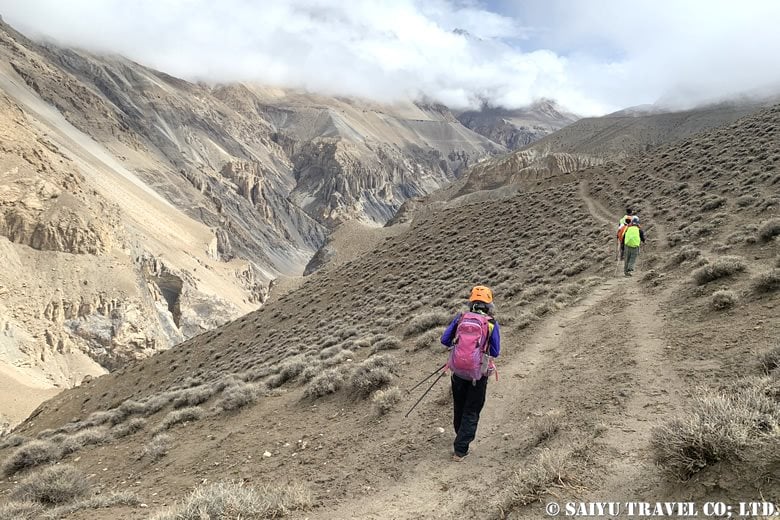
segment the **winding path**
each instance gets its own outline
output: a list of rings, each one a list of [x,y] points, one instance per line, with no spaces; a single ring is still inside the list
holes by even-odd
[[[475,518],[495,518],[495,508],[475,512],[473,497],[506,487],[506,479],[531,461],[535,446],[529,444],[530,430],[535,418],[554,412],[560,415],[560,445],[583,437],[585,431],[600,430],[599,438],[590,440],[595,458],[593,467],[603,468],[593,484],[587,485],[586,500],[627,500],[640,498],[648,480],[658,477],[649,449],[650,428],[676,410],[677,395],[684,387],[664,360],[664,342],[662,304],[667,294],[646,295],[636,279],[608,278],[573,305],[540,322],[530,334],[507,327],[503,343],[516,349],[499,358],[500,380],[489,384],[488,397],[470,456],[462,463],[449,462],[450,432],[426,439],[431,445],[413,467],[403,467],[399,478],[383,489],[374,490],[366,497],[349,500],[330,510],[317,512],[317,518],[342,519],[385,519],[450,518],[465,514]],[[579,190],[591,214],[607,227],[617,221],[599,202],[590,197],[584,182]],[[545,517],[539,503],[525,507],[521,517]]]

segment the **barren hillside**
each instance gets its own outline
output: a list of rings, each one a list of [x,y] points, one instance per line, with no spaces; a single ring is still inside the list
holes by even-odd
[[[2,441],[4,510],[18,519],[58,513],[51,505],[18,502],[28,488],[43,479],[40,471],[52,462],[88,479],[88,490],[60,505],[75,510],[68,518],[175,518],[174,505],[198,487],[201,498],[214,506],[229,488],[209,488],[212,483],[233,481],[261,498],[247,514],[287,515],[294,518],[542,518],[544,502],[572,500],[717,500],[729,503],[757,499],[780,502],[777,474],[780,420],[777,304],[780,285],[778,183],[780,179],[780,105],[628,160],[569,174],[501,196],[501,190],[441,201],[416,213],[407,230],[386,237],[367,253],[311,275],[298,287],[251,314],[54,397]],[[450,463],[452,413],[445,381],[405,420],[404,414],[421,392],[404,392],[445,361],[438,335],[476,282],[494,287],[503,345],[498,381],[491,381],[473,452],[463,463]],[[648,241],[641,254],[637,277],[616,277],[613,233],[628,203],[638,209]],[[83,500],[99,491],[100,502]]]
[[[274,279],[299,276],[333,227],[355,220],[374,227],[383,224],[407,198],[428,193],[457,178],[465,168],[502,147],[460,125],[445,107],[408,103],[392,106],[249,85],[211,86],[186,82],[117,56],[104,56],[32,41],[0,21],[0,114],[3,138],[0,154],[0,245],[4,267],[0,279],[5,294],[0,308],[0,323],[7,332],[0,358],[4,388],[21,383],[35,395],[79,383],[85,375],[97,375],[158,351],[260,307]],[[39,402],[11,391],[2,401],[11,424],[21,419]]]
[[[465,193],[525,182],[540,180],[654,150],[664,145],[730,122],[753,112],[762,106],[760,101],[741,100],[737,102],[714,105],[680,112],[646,111],[636,113],[620,112],[599,118],[583,118],[508,155],[486,161],[472,169],[468,177],[461,180],[462,189],[461,193]]]

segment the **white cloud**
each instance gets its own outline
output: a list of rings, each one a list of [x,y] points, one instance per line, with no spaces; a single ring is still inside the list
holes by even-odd
[[[118,53],[177,76],[206,81],[251,81],[306,88],[324,93],[355,95],[386,101],[424,95],[458,108],[476,105],[481,98],[510,107],[523,106],[540,97],[554,98],[575,112],[594,114],[673,96],[675,91],[694,92],[694,98],[706,98],[780,81],[777,56],[780,40],[771,26],[780,16],[780,2],[741,2],[739,10],[724,2],[575,1],[509,2],[498,13],[473,0],[386,0],[382,1],[294,0],[284,2],[241,0],[68,0],[0,0],[0,11],[8,22],[30,35],[46,35],[65,44]]]

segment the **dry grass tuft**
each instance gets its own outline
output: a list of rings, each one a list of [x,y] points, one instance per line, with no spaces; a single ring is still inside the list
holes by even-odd
[[[317,375],[313,377],[303,394],[307,398],[318,398],[326,395],[335,393],[344,386],[346,379],[346,373],[342,367],[323,370]]]
[[[724,395],[706,394],[697,398],[688,414],[671,420],[653,429],[651,441],[657,463],[671,476],[685,481],[706,467],[719,462],[738,460],[763,437],[772,434],[777,443],[777,428],[780,421],[780,409],[757,383]]]
[[[215,404],[216,408],[225,411],[229,411],[236,410],[253,403],[258,399],[259,393],[259,386],[250,383],[238,382],[225,387],[219,399]]]
[[[202,385],[184,390],[175,398],[172,401],[172,406],[177,409],[179,408],[197,406],[209,400],[214,394],[216,390],[212,385]]]
[[[39,504],[34,502],[20,502],[12,501],[0,505],[0,520],[36,520],[41,519],[45,509]]]
[[[501,505],[502,511],[510,511],[518,507],[527,505],[540,499],[556,488],[573,487],[576,483],[571,456],[564,451],[545,448],[538,452],[534,460],[515,474],[508,482],[506,496]]]
[[[420,336],[414,341],[414,350],[420,350],[435,346],[440,345],[439,341],[441,336],[440,332],[435,330],[431,330]]]
[[[150,457],[152,461],[156,461],[167,455],[172,445],[172,436],[162,433],[154,435],[150,442],[147,443],[144,447],[143,455]]]
[[[746,264],[742,258],[733,256],[725,256],[719,258],[713,262],[703,266],[693,272],[692,277],[697,285],[702,285],[709,282],[727,277],[746,270]]]
[[[371,393],[388,385],[392,380],[397,369],[397,363],[394,357],[387,355],[382,356],[372,356],[356,366],[349,380],[349,389],[362,398],[368,397]]]
[[[698,249],[688,244],[681,248],[678,252],[674,254],[670,260],[670,265],[674,266],[682,264],[683,262],[693,260],[701,256],[701,251]]]
[[[184,501],[164,512],[153,517],[152,520],[191,520],[239,518],[243,520],[257,520],[284,516],[293,511],[310,507],[313,502],[310,492],[300,485],[294,484],[283,486],[265,486],[257,489],[229,482],[212,484],[196,488]]]
[[[554,411],[540,417],[533,421],[530,428],[531,434],[531,446],[535,447],[552,438],[560,430],[561,424],[561,416],[560,412]]]
[[[396,405],[402,400],[402,393],[400,389],[395,386],[385,390],[378,390],[373,394],[372,399],[377,415],[384,415],[396,407]]]
[[[780,345],[779,345],[759,356],[759,361],[765,373],[769,374],[775,370],[780,366]]]
[[[54,465],[41,470],[28,476],[14,489],[13,496],[16,500],[35,502],[48,506],[59,505],[71,502],[88,494],[89,486],[85,474],[70,465]]]
[[[386,336],[381,339],[373,344],[372,351],[377,352],[384,350],[393,350],[401,348],[401,343],[399,339],[393,336]]]
[[[115,426],[110,430],[110,434],[115,438],[122,438],[137,432],[141,430],[145,427],[147,420],[143,418],[133,418],[126,422]]]
[[[751,287],[753,291],[760,294],[763,293],[771,293],[780,290],[780,269],[773,269],[769,271],[761,273],[751,280]]]
[[[97,495],[54,508],[47,511],[40,517],[47,520],[58,520],[80,510],[92,510],[111,507],[119,505],[134,506],[138,505],[140,501],[136,495],[130,492],[112,492],[110,493]]]
[[[172,411],[171,411],[153,431],[153,433],[158,433],[169,429],[174,425],[182,423],[196,421],[202,418],[204,414],[203,408],[198,407],[190,407]]]
[[[757,236],[760,241],[766,242],[771,240],[776,236],[780,235],[780,218],[774,218],[769,220],[762,223],[758,229]]]
[[[87,446],[103,444],[111,439],[110,431],[105,427],[96,427],[87,429],[65,437],[61,440],[61,445],[64,454],[74,453]]]
[[[23,444],[28,441],[28,438],[21,435],[16,434],[12,434],[2,438],[0,442],[0,449],[4,449],[10,447],[17,447]]]
[[[62,448],[53,442],[42,440],[32,440],[14,451],[11,455],[5,462],[3,466],[3,474],[7,477],[12,475],[21,470],[56,461],[63,457],[63,453]]]
[[[450,314],[441,310],[435,310],[414,316],[405,328],[403,332],[403,337],[406,338],[424,333],[434,328],[438,328],[448,324],[451,318]]]
[[[712,296],[710,304],[713,309],[720,310],[724,310],[732,307],[736,304],[737,300],[737,296],[733,291],[729,290],[720,290],[715,292]]]
[[[279,366],[278,373],[271,377],[266,382],[267,388],[276,388],[293,379],[300,375],[307,367],[306,362],[301,358],[298,357],[288,360]],[[323,357],[321,352],[321,357]]]

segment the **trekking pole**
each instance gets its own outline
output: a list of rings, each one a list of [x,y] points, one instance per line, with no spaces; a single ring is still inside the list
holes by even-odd
[[[409,393],[417,388],[432,377],[438,372],[443,369],[447,366],[447,362],[445,364],[435,370],[435,371],[411,388],[407,390],[407,393]]]
[[[434,381],[429,387],[404,416],[406,419],[414,409],[423,399],[431,390],[440,379],[444,376],[446,372],[442,372]]]

